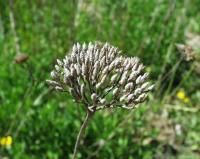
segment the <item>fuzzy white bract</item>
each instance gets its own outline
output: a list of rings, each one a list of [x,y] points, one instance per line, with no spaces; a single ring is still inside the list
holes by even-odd
[[[48,83],[54,88],[59,91],[69,91],[74,98],[76,102],[82,103],[89,111],[95,111],[106,108],[115,107],[120,107],[128,109],[132,109],[139,103],[144,102],[147,97],[147,93],[152,90],[154,86],[149,84],[148,79],[148,73],[145,73],[143,64],[139,63],[139,58],[135,57],[123,57],[117,47],[112,46],[107,43],[103,44],[97,43],[82,44],[76,43],[73,47],[69,54],[62,60],[58,60],[54,70],[51,73],[52,80],[47,80]]]

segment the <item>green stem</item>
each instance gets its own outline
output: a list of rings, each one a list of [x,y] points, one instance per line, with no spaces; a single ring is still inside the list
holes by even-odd
[[[83,136],[85,131],[88,126],[88,124],[90,120],[94,113],[90,111],[87,111],[87,114],[83,123],[81,127],[78,135],[76,141],[74,149],[73,158],[71,159],[76,159],[77,152],[80,145],[80,142]]]

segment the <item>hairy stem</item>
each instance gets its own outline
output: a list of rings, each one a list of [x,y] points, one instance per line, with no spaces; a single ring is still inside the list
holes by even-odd
[[[73,158],[71,159],[76,159],[77,151],[79,147],[80,143],[81,140],[87,127],[88,127],[88,124],[90,120],[94,113],[90,111],[87,111],[87,114],[81,127],[78,135],[76,141],[74,149]]]

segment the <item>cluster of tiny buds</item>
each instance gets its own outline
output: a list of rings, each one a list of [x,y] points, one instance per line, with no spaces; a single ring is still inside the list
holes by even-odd
[[[51,73],[52,80],[47,80],[48,83],[54,88],[59,91],[67,91],[73,96],[75,101],[83,104],[88,110],[93,112],[101,109],[113,107],[120,107],[128,109],[132,109],[139,103],[144,102],[147,97],[147,93],[153,89],[154,85],[151,85],[148,81],[148,73],[145,73],[143,64],[140,63],[138,57],[123,57],[117,47],[112,46],[107,43],[103,44],[99,43],[90,43],[88,44],[75,44],[69,54],[62,60],[58,60],[54,70]]]

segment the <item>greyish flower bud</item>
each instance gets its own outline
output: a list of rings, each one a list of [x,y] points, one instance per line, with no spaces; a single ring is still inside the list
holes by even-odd
[[[57,59],[57,63],[61,68],[63,66],[63,62],[61,60]]]
[[[135,71],[133,71],[130,75],[128,80],[131,81],[135,80],[137,76],[137,72]]]
[[[109,66],[109,71],[111,71],[115,66],[115,61],[113,61]]]
[[[131,90],[133,87],[133,83],[128,83],[127,85],[126,83],[125,90]]]
[[[118,94],[119,90],[119,88],[115,88],[113,91],[113,95],[116,96]]]
[[[85,85],[83,84],[81,84],[80,91],[82,97],[84,97]]]
[[[103,75],[107,74],[109,70],[109,66],[107,66],[103,69],[102,73]]]
[[[121,81],[120,79],[119,84],[124,85],[126,82],[127,78],[127,74],[128,72],[127,71],[123,73],[125,74],[122,75]]]
[[[55,65],[55,70],[59,72],[60,71],[60,67],[57,65]]]
[[[143,102],[146,98],[148,96],[144,93],[140,95],[139,96],[135,101],[139,103]]]
[[[152,85],[148,87],[147,91],[152,91],[153,90],[155,85]]]
[[[96,103],[97,98],[97,94],[95,93],[94,92],[91,96],[91,98],[94,104],[95,103]]]
[[[103,76],[100,82],[103,84],[105,81],[107,77],[108,76],[103,74]]]
[[[58,77],[57,73],[54,71],[51,72],[51,77],[54,79]]]
[[[103,57],[100,61],[100,66],[103,66],[104,68],[105,62],[105,56],[103,56]]]
[[[126,99],[127,95],[122,95],[124,96],[120,97],[120,102],[124,101]]]
[[[80,75],[81,71],[79,66],[77,65],[79,64],[75,64],[74,67],[76,71],[76,74],[79,75]]]
[[[50,80],[46,80],[46,82],[50,85],[54,87],[56,86],[60,86],[60,84],[58,82]]]
[[[134,94],[129,94],[127,98],[128,101],[132,100],[134,98]]]
[[[148,73],[144,73],[144,67],[137,57],[123,57],[117,47],[112,46],[107,43],[106,44],[90,43],[89,44],[83,43],[82,45],[78,43],[74,45],[69,54],[62,60],[57,60],[57,64],[55,65],[55,69],[51,72],[51,76],[53,80],[47,80],[47,83],[57,90],[60,91],[64,91],[64,88],[70,88],[70,92],[71,94],[77,102],[81,102],[86,107],[88,111],[96,111],[101,109],[115,107],[115,105],[127,109],[135,108],[137,104],[143,102],[147,97],[147,93],[153,89],[154,85],[150,85],[148,81]]]
[[[111,84],[115,84],[113,83],[116,82],[118,75],[119,74],[114,74],[111,78]]]
[[[148,87],[149,83],[150,82],[146,82],[141,85],[141,89],[144,90]]]
[[[100,89],[103,84],[102,82],[101,82],[100,82],[96,84],[96,89],[99,90],[99,87]]]
[[[64,89],[63,88],[59,86],[55,86],[55,89],[58,91],[64,91]]]
[[[101,99],[100,102],[101,104],[105,104],[106,103],[106,99],[104,98],[105,99]]]

